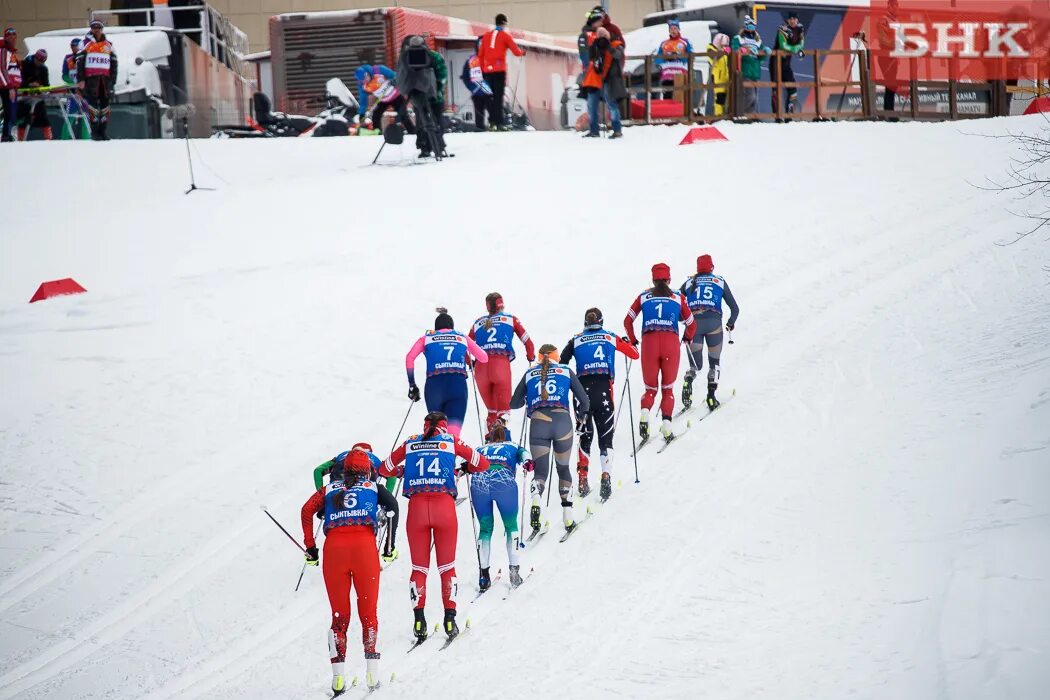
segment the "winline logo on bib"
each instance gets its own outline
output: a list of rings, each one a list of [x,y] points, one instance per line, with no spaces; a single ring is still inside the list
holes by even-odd
[[[872,0],[870,7],[870,26],[873,36],[870,49],[873,56],[872,69],[878,82],[906,83],[911,79],[922,81],[964,80],[969,81],[1034,79],[1048,74],[1048,51],[1050,47],[1050,3],[1045,0]]]

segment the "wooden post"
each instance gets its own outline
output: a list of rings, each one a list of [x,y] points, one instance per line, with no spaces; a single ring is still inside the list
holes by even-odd
[[[917,118],[918,114],[918,94],[916,70],[917,68],[917,62],[915,58],[910,58],[908,63],[909,73],[909,86],[910,108],[910,115],[913,120]]]
[[[694,80],[694,55],[691,51],[688,55],[687,66],[687,82],[685,94],[684,116],[687,122],[692,122],[693,112]]]
[[[652,102],[652,74],[653,64],[652,55],[647,55],[645,59],[645,77],[644,81],[645,91],[645,116],[646,124],[651,125],[652,121],[651,100]]]
[[[776,74],[774,90],[775,92],[773,101],[775,105],[774,116],[777,123],[782,122],[783,107],[781,103],[782,93],[782,74],[780,56],[780,50],[774,50],[773,55],[773,59]]]
[[[872,75],[870,61],[870,52],[866,50],[857,49],[862,60],[860,62],[860,73],[862,110],[866,119],[874,119],[876,115],[876,87]]]
[[[813,51],[814,77],[814,88],[815,110],[818,122],[823,120],[823,109],[822,104],[823,98],[821,82],[822,82],[821,75],[820,49]]]
[[[958,67],[957,58],[952,58],[949,62],[948,90],[949,110],[949,116],[950,120],[954,121],[958,119],[958,100],[957,85]]]

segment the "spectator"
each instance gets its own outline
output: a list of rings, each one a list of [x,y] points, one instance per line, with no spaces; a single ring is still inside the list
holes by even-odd
[[[37,98],[21,102],[18,106],[18,141],[25,141],[31,128],[41,128],[44,139],[49,141],[53,139],[52,131],[43,99]],[[46,65],[47,51],[41,48],[22,62],[22,88],[46,88],[50,86],[49,72]]]
[[[604,99],[609,111],[613,130],[612,138],[622,138],[622,126],[618,103],[626,94],[623,77],[623,65],[624,59],[623,42],[611,39],[611,33],[604,27],[598,27],[590,47],[588,68],[583,84],[588,90],[587,98],[589,122],[589,132],[585,137],[599,137],[600,120],[599,115],[599,103]]]
[[[493,91],[491,118],[498,131],[507,131],[504,115],[504,98],[506,86],[506,54],[507,50],[520,57],[525,55],[525,51],[520,48],[506,29],[508,21],[506,16],[500,12],[495,19],[495,27],[483,35],[479,52],[484,79]]]
[[[738,35],[733,38],[731,44],[732,49],[740,56],[742,78],[747,82],[760,80],[762,59],[771,54],[771,49],[763,45],[754,20],[750,17],[745,17],[744,24]],[[740,92],[740,103],[737,110],[737,116],[743,116],[756,112],[758,88],[753,86],[743,86]]]
[[[601,25],[609,31],[611,41],[620,41],[623,45],[625,53],[626,51],[626,42],[625,37],[621,29],[616,24],[612,22],[607,10],[600,5],[596,5],[592,10],[593,13],[600,13],[601,19]]]
[[[15,29],[10,27],[4,30],[3,42],[0,46],[0,104],[3,108],[3,127],[0,142],[13,142],[12,130],[16,121],[17,99],[17,90],[21,85],[21,65],[17,53],[18,36]]]
[[[805,35],[805,28],[800,22],[797,12],[791,11],[787,15],[785,24],[779,27],[776,40],[776,49],[784,53],[783,55],[772,57],[770,61],[771,80],[777,80],[776,64],[779,63],[779,73],[781,81],[790,83],[795,81],[792,65],[793,56],[804,57]],[[797,87],[786,87],[786,112],[790,114],[796,111],[797,105]],[[777,113],[779,99],[779,91],[774,86],[772,100],[772,112]]]
[[[490,122],[494,127],[492,107],[492,89],[484,79],[481,65],[477,50],[480,45],[480,36],[476,43],[475,52],[465,61],[461,75],[461,80],[470,92],[474,108],[474,118],[476,127],[482,132],[485,128],[485,112],[488,111]]]
[[[81,44],[80,39],[75,38],[70,41],[70,53],[64,57],[62,71],[63,82],[67,85],[72,87],[70,96],[67,101],[66,108],[72,130],[71,137],[76,139],[78,134],[83,138],[88,138],[87,115],[82,107],[82,103],[75,87],[77,83],[77,70],[76,66]]]
[[[445,148],[440,121],[442,115],[434,113],[434,108],[438,101],[437,87],[438,81],[435,60],[423,37],[419,35],[410,35],[403,40],[398,60],[397,87],[400,92],[412,105],[419,123],[416,133],[416,147],[420,149],[420,157],[427,157],[434,153],[444,156]]]
[[[439,128],[444,132],[444,116],[446,95],[447,91],[448,71],[447,63],[441,53],[435,50],[429,50],[434,63],[434,71],[436,82],[436,98],[431,101],[430,105],[434,113]]]
[[[359,117],[365,117],[371,97],[375,101],[371,117],[372,122],[381,128],[384,113],[389,108],[394,109],[398,120],[408,133],[415,133],[415,128],[407,113],[407,102],[396,86],[396,73],[386,65],[363,65],[355,71],[359,89]]]
[[[111,42],[105,36],[103,23],[97,19],[90,22],[90,34],[84,40],[77,64],[78,87],[88,103],[93,140],[110,140],[107,133],[110,116],[110,102],[115,90],[115,85],[118,72],[118,61]]]
[[[660,69],[660,76],[661,84],[666,87],[673,87],[680,86],[688,71],[688,56],[693,50],[690,42],[681,35],[681,29],[679,20],[673,18],[668,21],[668,28],[669,38],[661,43],[656,50],[657,57],[654,62]],[[663,95],[664,99],[674,99],[674,91],[665,91]]]
[[[883,110],[892,113],[895,109],[898,66],[898,60],[891,54],[895,50],[896,34],[892,25],[898,22],[897,14],[898,10],[898,0],[888,0],[885,12],[879,20],[877,28],[877,38],[881,55],[878,58],[878,62],[884,84],[884,99]]]
[[[590,47],[593,42],[597,28],[601,26],[605,17],[604,12],[599,6],[587,14],[586,21],[578,36],[578,51],[582,69],[580,81],[582,85],[582,76],[585,76],[588,66],[590,58]]]
[[[728,85],[730,78],[729,64],[730,44],[730,38],[725,33],[718,33],[708,45],[707,52],[711,68],[710,80],[714,93],[714,116],[724,116],[727,104]]]

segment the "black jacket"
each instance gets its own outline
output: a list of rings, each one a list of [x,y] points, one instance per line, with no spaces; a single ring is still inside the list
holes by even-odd
[[[23,87],[41,86],[45,87],[50,85],[49,73],[46,64],[38,64],[32,54],[21,63],[22,81]]]

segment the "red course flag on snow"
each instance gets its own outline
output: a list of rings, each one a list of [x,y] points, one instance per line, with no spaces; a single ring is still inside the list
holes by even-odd
[[[31,303],[57,296],[77,294],[86,292],[86,289],[71,278],[65,278],[58,280],[43,282],[30,300]]]
[[[712,126],[706,127],[695,127],[690,129],[679,145],[686,145],[706,141],[726,141],[728,140],[720,130]]]

